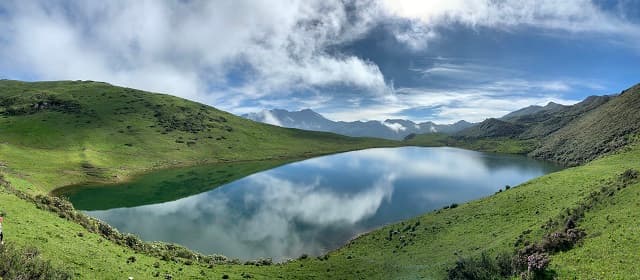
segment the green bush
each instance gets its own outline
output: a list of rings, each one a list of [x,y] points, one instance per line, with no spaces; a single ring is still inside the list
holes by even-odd
[[[639,174],[639,173],[637,170],[633,169],[628,169],[620,175],[621,178],[623,182],[626,182],[634,180],[638,178]]]
[[[39,251],[33,247],[22,249],[17,248],[9,244],[0,245],[0,279],[40,279],[45,280],[71,279],[71,273],[65,270],[56,268],[51,265],[50,262],[44,260],[39,257]]]
[[[497,258],[491,258],[487,253],[483,252],[479,257],[475,257],[461,258],[457,261],[455,266],[447,271],[447,278],[453,280],[464,280],[469,279],[484,280],[503,279],[507,278],[512,274],[511,267],[511,256],[508,254],[499,254]]]

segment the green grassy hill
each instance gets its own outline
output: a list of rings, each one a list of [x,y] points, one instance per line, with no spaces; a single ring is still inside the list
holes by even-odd
[[[500,252],[511,252],[524,246],[522,240],[533,242],[540,240],[551,230],[545,227],[550,220],[562,222],[567,209],[576,208],[592,194],[607,189],[600,203],[587,210],[584,218],[577,224],[588,234],[581,244],[571,250],[553,255],[551,265],[560,278],[597,279],[608,279],[612,275],[622,279],[640,277],[636,255],[640,240],[635,233],[640,213],[637,199],[640,195],[640,182],[636,179],[623,188],[617,189],[615,184],[623,172],[629,169],[640,169],[640,145],[633,144],[622,151],[582,166],[543,176],[509,190],[450,209],[439,210],[400,223],[389,225],[359,237],[344,247],[321,258],[310,257],[279,265],[266,266],[219,264],[212,267],[179,259],[165,260],[137,252],[126,246],[118,245],[68,219],[38,208],[34,205],[6,191],[0,192],[1,210],[7,213],[5,228],[8,242],[22,247],[35,246],[40,250],[42,257],[52,261],[54,265],[73,272],[80,279],[121,279],[129,276],[144,279],[157,273],[161,275],[169,274],[178,279],[221,279],[224,274],[233,279],[241,279],[248,274],[257,279],[387,279],[445,278],[447,270],[461,257],[477,256],[484,252],[494,255]],[[126,263],[131,257],[135,257],[136,262]],[[21,181],[17,180],[12,184],[19,185]]]
[[[37,247],[40,255],[23,254],[23,258],[48,260],[56,268],[68,271],[77,279],[161,279],[166,275],[181,279],[433,279],[447,278],[447,270],[453,268],[458,260],[479,257],[484,251],[492,260],[501,253],[513,254],[531,244],[543,244],[570,220],[587,236],[574,246],[558,252],[550,252],[549,272],[561,279],[635,279],[640,277],[637,249],[640,245],[637,231],[640,218],[640,183],[637,173],[640,168],[640,142],[631,129],[625,136],[626,145],[584,165],[549,174],[491,196],[454,207],[432,212],[364,234],[343,247],[320,257],[304,257],[284,264],[252,263],[244,265],[198,256],[184,249],[158,244],[142,244],[136,238],[111,232],[108,228],[73,211],[65,203],[17,192],[11,188],[0,188],[0,211],[6,213],[5,231],[7,244],[19,248]],[[203,105],[167,96],[134,91],[130,96],[122,92],[129,90],[100,83],[82,82],[28,83],[3,81],[6,90],[0,90],[4,112],[0,118],[0,159],[6,167],[0,169],[14,188],[36,194],[63,184],[91,179],[112,180],[153,168],[171,165],[196,163],[212,157],[212,161],[277,158],[281,155],[291,158],[390,143],[278,128],[245,121],[206,106],[206,117],[193,118]],[[403,144],[454,145],[478,149],[520,153],[529,151],[537,141],[508,138],[489,138],[472,141],[454,139],[443,135],[434,135],[428,138],[419,135]],[[613,114],[612,122],[618,112],[635,117],[634,111],[621,108],[637,104],[624,100],[604,111],[592,110],[595,120],[604,113]],[[170,125],[153,108],[156,103],[165,104]],[[189,120],[209,118],[210,126],[194,132],[199,126]],[[116,108],[135,106],[137,112],[115,115]],[[86,92],[99,96],[103,90],[108,92],[103,99],[79,98]],[[109,103],[110,95],[114,99],[131,100],[143,95],[143,101]],[[626,98],[635,98],[639,92],[635,89]],[[575,119],[569,125],[576,125],[587,120]],[[169,105],[170,101],[183,102],[187,105]],[[35,96],[44,92],[57,98]],[[3,272],[5,262],[0,261],[0,278]],[[197,138],[195,145],[183,140]],[[64,123],[77,118],[82,121]],[[613,131],[621,130],[614,125]]]
[[[610,98],[608,102],[604,103],[566,125],[542,140],[541,145],[530,154],[535,157],[552,160],[567,164],[578,164],[586,162],[599,156],[616,150],[628,144],[632,135],[640,130],[640,84],[625,91],[616,97]]]
[[[464,137],[475,138],[502,137],[511,137],[519,135],[524,132],[524,127],[521,125],[493,118],[490,118],[478,124],[465,129],[455,135]]]
[[[606,103],[612,99],[610,96],[590,96],[581,102],[568,106],[557,105],[551,106],[545,110],[535,111],[530,114],[524,114],[513,117],[503,117],[503,119],[511,123],[519,125],[525,128],[518,138],[525,139],[544,137],[552,133],[565,126],[575,119],[576,119]]]
[[[86,181],[120,181],[133,174],[166,167],[204,163],[268,160],[280,161],[377,146],[398,145],[393,142],[384,140],[346,137],[334,134],[283,128],[250,121],[205,105],[168,95],[151,93],[92,81],[26,82],[2,80],[0,86],[0,165],[5,166],[5,172],[31,182],[37,191],[50,191],[54,188]]]
[[[629,143],[630,136],[640,132],[640,85],[637,85],[615,96],[591,96],[579,103],[569,106],[563,106],[555,104],[545,107],[528,107],[507,115],[501,119],[488,119],[464,130],[451,137],[444,137],[440,135],[418,135],[406,141],[411,144],[429,146],[450,145],[488,151],[525,153],[534,158],[549,160],[572,166],[583,164],[600,156],[617,150]]]
[[[457,133],[456,136],[470,138],[503,137],[511,137],[519,139],[529,139],[545,137],[570,124],[573,120],[578,119],[611,100],[616,99],[609,96],[591,96],[580,102],[570,106],[565,106],[552,103],[544,107],[527,107],[508,114],[499,119],[490,118],[474,126],[468,128]]]

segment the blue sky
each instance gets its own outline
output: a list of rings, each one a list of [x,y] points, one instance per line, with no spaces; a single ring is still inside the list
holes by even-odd
[[[344,0],[128,1],[9,1],[0,1],[0,78],[27,80],[87,79],[171,94],[205,103],[238,114],[275,108],[294,110],[311,108],[334,120],[380,120],[395,118],[448,123],[462,119],[476,121],[499,116],[531,104],[543,105],[550,101],[566,104],[574,103],[590,95],[616,93],[640,82],[640,0],[605,1],[575,0],[558,1],[494,0]]]

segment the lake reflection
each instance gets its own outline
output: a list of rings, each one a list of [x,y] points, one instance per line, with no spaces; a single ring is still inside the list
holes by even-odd
[[[544,174],[561,169],[557,166],[519,156],[490,154],[451,148],[430,148],[405,147],[399,148],[370,149],[315,158],[286,165],[252,175],[207,192],[170,202],[136,207],[86,212],[91,215],[106,221],[123,232],[136,233],[146,240],[158,240],[178,243],[206,254],[215,253],[243,259],[269,257],[279,260],[296,257],[304,253],[318,255],[340,246],[356,235],[380,226],[418,215],[455,202],[459,203],[491,194],[508,184],[513,186]]]

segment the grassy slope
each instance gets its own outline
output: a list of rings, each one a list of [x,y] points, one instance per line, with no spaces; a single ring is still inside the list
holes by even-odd
[[[430,134],[418,135],[406,141],[412,145],[433,146],[449,145],[484,151],[528,154],[535,158],[554,161],[570,166],[580,165],[603,155],[616,151],[630,142],[631,136],[640,132],[640,85],[636,85],[615,96],[592,96],[577,104],[570,106],[564,106],[551,110],[541,111],[528,115],[522,115],[504,120],[488,119],[477,125],[466,129],[451,137]]]
[[[551,217],[555,217],[565,209],[574,206],[592,191],[598,189],[605,180],[614,178],[627,169],[640,167],[640,146],[636,145],[623,152],[594,161],[588,164],[538,178],[513,189],[451,209],[437,211],[365,234],[343,248],[329,254],[328,260],[307,259],[280,265],[264,267],[246,266],[220,266],[210,269],[197,265],[188,266],[161,261],[161,273],[165,271],[181,279],[200,276],[201,269],[207,277],[217,278],[226,273],[237,280],[244,271],[258,278],[275,278],[281,276],[287,279],[320,279],[331,278],[340,279],[441,278],[446,268],[450,267],[459,255],[469,256],[485,250],[494,251],[511,249],[516,238],[525,230],[533,230],[526,237],[531,240],[539,239],[544,233],[540,227]],[[152,265],[157,259],[135,254],[127,249],[115,245],[87,232],[77,225],[37,209],[32,205],[11,195],[0,193],[1,208],[8,213],[5,229],[10,242],[37,245],[43,252],[43,256],[78,273],[79,278],[118,279],[130,275],[142,278],[157,271]],[[622,276],[638,274],[634,249],[640,247],[640,239],[630,233],[637,231],[638,209],[637,197],[640,192],[640,185],[634,185],[618,193],[607,207],[590,212],[581,224],[587,231],[588,236],[583,245],[571,251],[554,256],[553,265],[561,278],[573,276],[611,275],[612,271]],[[136,255],[138,262],[126,265],[126,258]],[[387,241],[390,229],[400,231]],[[78,237],[77,232],[84,232],[84,237]],[[412,229],[418,220],[420,225]],[[614,221],[613,227],[607,219]]]
[[[483,250],[503,250],[513,248],[513,243],[524,230],[534,230],[526,237],[531,240],[539,239],[544,233],[540,227],[550,218],[573,206],[608,179],[613,178],[627,169],[640,167],[640,147],[636,144],[619,153],[592,162],[584,166],[569,169],[542,177],[505,192],[449,209],[423,215],[399,224],[391,225],[364,235],[346,246],[329,254],[328,260],[307,259],[280,265],[264,267],[246,266],[218,266],[212,269],[196,265],[191,266],[161,261],[159,270],[151,266],[158,259],[139,255],[85,231],[80,226],[38,209],[31,204],[6,193],[0,193],[0,210],[8,213],[5,228],[8,241],[20,245],[34,245],[40,248],[44,257],[51,260],[58,266],[65,266],[77,273],[77,278],[108,279],[121,279],[131,276],[141,279],[149,278],[155,271],[168,272],[178,279],[201,278],[216,279],[227,273],[233,279],[239,279],[241,273],[248,272],[256,278],[346,279],[435,278],[444,276],[444,271],[461,255],[479,254]],[[552,264],[562,278],[573,276],[584,278],[601,275],[603,279],[615,273],[622,278],[638,274],[634,249],[640,247],[640,240],[629,232],[637,232],[639,185],[634,185],[620,192],[607,205],[588,213],[581,225],[587,230],[588,236],[583,245],[568,252],[554,256]],[[8,138],[2,140],[1,161],[8,163],[12,173],[11,180],[19,188],[24,189],[36,182],[35,190],[47,190],[59,182],[76,181],[92,177],[82,167],[82,161],[87,160],[99,168],[126,158],[128,153],[121,154],[98,149],[105,143],[91,135],[60,135],[74,146],[54,137],[50,147],[32,147],[27,144],[34,139],[21,139],[15,131],[18,127],[11,118],[3,118],[1,129],[11,128]],[[150,168],[165,162],[140,150],[140,159],[130,162],[124,161],[126,169],[101,169],[102,174],[125,175]],[[166,150],[167,156],[175,158],[193,156],[187,162],[202,160],[197,154],[182,150]],[[518,151],[528,148],[525,142],[500,142],[500,150]],[[44,137],[45,127],[34,124],[41,119],[31,119],[23,125],[37,125],[32,135]],[[116,141],[130,141],[142,135],[125,133]],[[226,158],[246,156],[250,152],[240,153],[234,151],[225,153]],[[462,143],[471,147],[491,147],[490,143]],[[287,151],[286,145],[273,148],[272,153]],[[132,264],[126,264],[126,259],[134,254],[138,260]],[[9,155],[19,155],[20,161],[9,161]],[[45,112],[27,116],[33,118],[41,114],[62,114],[55,112]],[[173,143],[157,144],[162,148],[172,147]],[[55,156],[42,161],[42,153]],[[28,159],[41,165],[34,167],[29,166]],[[390,230],[400,231],[388,240]],[[296,147],[291,148],[304,154],[305,149]],[[283,134],[300,132],[282,129]],[[354,141],[347,138],[339,138],[348,143]],[[98,141],[90,145],[82,141]],[[447,144],[435,140],[432,144]],[[90,152],[81,147],[91,146]],[[83,232],[84,237],[79,237],[77,232]],[[52,130],[46,133],[61,132]]]
[[[217,278],[228,273],[234,280],[239,278],[244,271],[258,278],[271,278],[281,276],[288,279],[333,278],[339,279],[404,278],[440,278],[458,257],[478,254],[484,250],[494,251],[513,249],[513,243],[524,230],[534,230],[526,237],[531,240],[539,239],[544,233],[540,227],[550,218],[575,205],[592,191],[597,190],[604,181],[615,177],[628,168],[637,168],[640,161],[640,147],[636,145],[623,152],[594,161],[584,166],[572,168],[536,179],[505,192],[465,204],[455,208],[427,214],[395,225],[390,225],[362,236],[343,248],[330,254],[328,260],[307,259],[282,265],[265,267],[245,266],[220,266],[210,269],[196,265],[189,266],[160,261],[162,273],[167,272],[180,278],[199,277],[201,269],[207,277]],[[44,256],[60,266],[68,266],[82,278],[113,279],[131,275],[143,278],[157,270],[152,265],[157,259],[135,254],[129,250],[113,244],[85,231],[79,226],[38,209],[26,202],[8,194],[0,194],[1,207],[8,215],[5,230],[10,241],[23,245],[31,244],[41,248]],[[637,229],[638,207],[637,198],[640,186],[636,184],[615,195],[615,205],[590,212],[581,224],[587,230],[588,236],[583,245],[571,251],[554,256],[552,263],[562,278],[573,276],[588,276],[615,271],[620,275],[631,275],[638,272],[634,265],[627,265],[638,261],[634,248],[638,247]],[[401,231],[390,240],[386,240],[390,229]],[[126,265],[126,259],[134,254],[138,262]],[[415,225],[416,220],[421,223],[413,230],[402,231],[409,225]],[[84,232],[85,237],[78,237],[77,232]],[[615,221],[612,227],[606,219]],[[406,242],[399,240],[403,234]]]
[[[583,245],[570,251],[554,256],[552,263],[554,269],[562,275],[575,275],[579,279],[595,278],[604,279],[640,279],[640,267],[638,263],[638,249],[640,245],[639,225],[640,215],[638,211],[640,207],[640,184],[636,184],[622,190],[607,203],[606,207],[600,207],[594,211],[587,214],[581,225],[591,234]]]
[[[542,140],[540,146],[530,154],[538,158],[554,160],[566,164],[579,164],[595,158],[600,155],[616,150],[626,145],[629,141],[629,136],[640,130],[640,84],[625,91],[620,95],[613,97],[607,102],[590,111]]]
[[[81,185],[72,185],[54,190],[53,195],[65,197],[72,201],[80,201],[74,204],[76,209],[87,210],[100,210],[145,205],[172,201],[207,191],[257,172],[272,168],[293,161],[289,160],[269,160],[207,164],[194,167],[162,169],[148,173],[140,179],[130,182],[113,184],[106,187],[101,183],[89,183]]]
[[[168,166],[189,165],[204,162],[220,162],[310,157],[309,156],[370,147],[396,145],[392,142],[383,140],[346,137],[328,133],[312,132],[277,127],[253,122],[207,106],[168,95],[150,93],[97,82],[43,82],[31,83],[2,80],[0,87],[0,163],[8,166],[8,172],[26,179],[36,186],[33,191],[49,191],[56,187],[94,180],[119,181],[132,174]]]
[[[599,189],[604,180],[614,178],[627,169],[640,167],[640,149],[637,145],[625,152],[594,161],[584,166],[569,169],[535,179],[516,188],[493,196],[468,203],[456,208],[428,214],[405,222],[407,226],[419,221],[415,237],[411,237],[410,230],[401,234],[411,241],[399,250],[395,246],[402,243],[396,234],[392,241],[385,240],[390,229],[402,230],[405,226],[398,224],[385,227],[364,236],[350,246],[339,251],[340,255],[351,255],[363,265],[370,263],[395,267],[386,271],[399,278],[414,278],[421,275],[430,278],[444,278],[444,272],[457,258],[456,254],[468,256],[479,253],[484,250],[511,250],[518,236],[526,230],[533,230],[526,238],[533,240],[541,238],[544,233],[541,227],[547,220],[574,206],[592,191]],[[591,213],[583,223],[589,235],[583,247],[554,258],[561,278],[572,276],[579,271],[578,276],[588,276],[601,270],[607,273],[617,269],[618,276],[638,272],[634,265],[638,261],[633,259],[633,248],[638,248],[640,240],[631,233],[637,230],[638,210],[640,206],[636,201],[639,190],[633,186],[615,196],[627,203]],[[621,262],[628,265],[596,265],[587,270],[581,270],[586,263],[572,261],[571,252],[594,263],[608,264]],[[620,219],[617,230],[608,230],[605,224],[596,220],[605,219],[606,215],[611,215],[610,219]],[[628,248],[620,251],[613,249],[618,247]],[[615,208],[628,209],[619,212]],[[614,238],[607,237],[616,234]]]
[[[527,154],[535,148],[537,141],[531,139],[527,140],[523,140],[504,137],[498,138],[484,138],[480,139],[462,138],[455,138],[445,134],[420,134],[403,142],[408,145],[432,147],[445,146],[451,146],[469,149],[478,151],[515,154]]]

